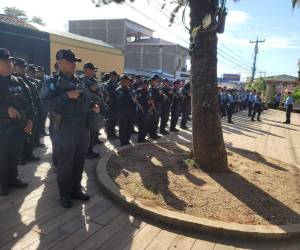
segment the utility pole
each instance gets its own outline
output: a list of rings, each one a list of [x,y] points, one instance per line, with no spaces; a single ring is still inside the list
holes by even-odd
[[[300,81],[300,57],[298,60],[298,64],[297,64],[299,68],[298,75],[298,81]]]
[[[251,45],[253,43],[255,43],[254,52],[254,60],[252,69],[252,73],[251,82],[253,82],[255,77],[256,69],[257,53],[258,55],[259,49],[259,45],[257,44],[262,43],[266,42],[265,41],[265,39],[263,40],[258,40],[258,39],[257,37],[256,41],[250,41]]]

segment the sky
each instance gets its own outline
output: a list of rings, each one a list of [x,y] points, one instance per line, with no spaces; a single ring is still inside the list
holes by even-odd
[[[286,74],[296,76],[298,70],[297,63],[300,56],[300,8],[292,10],[291,0],[242,0],[238,2],[227,0],[227,6],[229,13],[226,21],[225,34],[219,35],[218,54],[218,75],[227,74],[241,74],[243,79],[250,75],[253,62],[254,46],[250,41],[258,39],[266,41],[260,44],[257,65],[257,76]],[[26,11],[27,17],[38,16],[43,18],[48,28],[55,30],[68,31],[68,20],[89,19],[100,19],[127,18],[155,30],[154,36],[188,47],[189,45],[189,35],[182,22],[182,12],[178,13],[174,24],[169,28],[169,21],[170,11],[174,6],[167,6],[163,10],[160,8],[162,0],[138,0],[134,3],[128,3],[120,5],[114,4],[107,6],[95,7],[91,0],[8,0],[0,0],[0,13],[5,6],[13,7],[17,7]],[[188,25],[189,20],[188,15],[190,11],[186,10],[186,22]]]

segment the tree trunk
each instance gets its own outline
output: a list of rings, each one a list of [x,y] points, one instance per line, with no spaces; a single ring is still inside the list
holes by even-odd
[[[193,124],[193,151],[195,159],[201,168],[207,171],[225,171],[228,167],[228,161],[223,136],[220,117],[220,113],[217,92],[217,35],[215,30],[208,32],[198,32],[195,39],[191,36],[191,57],[192,89],[192,102]],[[191,18],[191,30],[199,26],[206,15],[209,14],[213,17],[216,11],[215,0],[190,0]]]

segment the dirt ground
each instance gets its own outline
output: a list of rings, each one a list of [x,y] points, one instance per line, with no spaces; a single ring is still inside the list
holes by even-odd
[[[159,206],[175,211],[201,217],[228,222],[234,222],[244,224],[270,224],[279,225],[300,223],[300,172],[298,168],[256,153],[235,148],[227,148],[230,171],[222,173],[206,173],[197,168],[189,157],[191,144],[168,143],[170,144],[151,144],[123,151],[118,155],[113,155],[108,164],[108,172],[117,185],[140,201],[148,205]]]

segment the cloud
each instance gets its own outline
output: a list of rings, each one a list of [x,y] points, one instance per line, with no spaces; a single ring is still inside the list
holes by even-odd
[[[300,45],[299,47],[300,42],[300,38],[298,37],[285,37],[277,36],[273,36],[271,37],[266,37],[266,41],[265,42],[262,46],[262,48],[269,49],[300,49]]]
[[[226,20],[226,24],[229,25],[239,25],[247,23],[250,19],[250,15],[244,11],[232,10],[233,11],[229,11]]]

